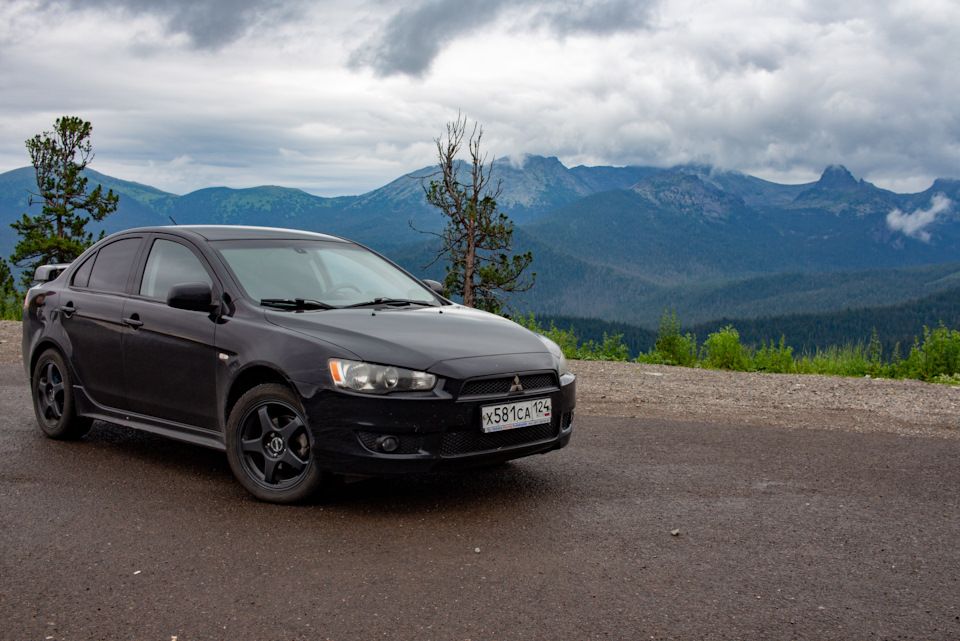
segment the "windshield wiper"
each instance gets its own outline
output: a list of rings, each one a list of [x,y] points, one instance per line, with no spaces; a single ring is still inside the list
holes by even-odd
[[[296,310],[302,310],[335,309],[334,306],[315,300],[299,298],[290,299],[286,298],[271,298],[267,299],[261,299],[260,305],[279,309]]]
[[[402,306],[414,304],[421,305],[430,305],[429,302],[418,300],[379,297],[372,300],[345,306],[343,308],[349,308],[362,307],[372,305],[379,305]]]

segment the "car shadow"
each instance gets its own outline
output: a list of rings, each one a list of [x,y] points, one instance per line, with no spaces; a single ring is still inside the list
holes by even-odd
[[[572,472],[565,470],[556,456],[535,456],[496,465],[454,472],[441,472],[390,477],[345,479],[341,477],[330,477],[316,496],[296,507],[307,510],[311,508],[359,513],[400,513],[514,505],[519,502],[540,502],[561,492],[561,488],[573,483]],[[138,476],[157,474],[164,480],[155,484],[159,491],[172,482],[181,485],[194,482],[208,486],[212,483],[225,491],[214,493],[229,500],[259,502],[242,490],[234,478],[223,452],[98,420],[81,444],[92,447],[116,465],[118,476],[136,468]]]
[[[531,458],[525,458],[491,467],[452,472],[441,472],[404,476],[373,478],[337,484],[321,493],[315,503],[329,508],[372,511],[383,513],[403,513],[440,510],[473,510],[479,508],[502,507],[518,503],[542,501],[558,492],[557,488],[563,486],[562,471],[553,466]]]

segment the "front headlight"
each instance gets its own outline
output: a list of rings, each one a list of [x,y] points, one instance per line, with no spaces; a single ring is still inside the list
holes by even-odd
[[[398,391],[431,391],[436,383],[436,376],[423,372],[409,370],[402,368],[341,359],[330,359],[329,364],[331,375],[336,386],[351,391],[375,394],[385,394]]]
[[[567,362],[562,350],[556,343],[545,336],[537,334],[538,338],[545,344],[552,355],[557,359],[558,365],[558,375],[562,376],[568,373]]]

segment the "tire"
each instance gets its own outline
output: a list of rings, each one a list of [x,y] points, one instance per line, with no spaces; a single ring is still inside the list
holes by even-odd
[[[314,457],[312,438],[298,398],[289,388],[277,384],[263,384],[248,391],[240,398],[230,413],[226,435],[227,457],[232,470],[239,483],[259,500],[274,503],[296,503],[311,497],[320,487],[323,475]]]
[[[73,440],[81,438],[89,431],[92,425],[92,419],[78,416],[76,412],[72,377],[61,353],[51,348],[43,352],[34,367],[31,382],[31,390],[36,418],[41,431],[49,438],[61,440]]]

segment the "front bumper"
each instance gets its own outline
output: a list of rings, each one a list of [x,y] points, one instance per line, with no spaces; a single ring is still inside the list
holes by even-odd
[[[382,397],[327,391],[303,402],[314,439],[314,453],[323,470],[338,474],[377,476],[416,473],[484,466],[562,448],[570,442],[576,397],[576,378],[570,375],[562,377],[561,386],[517,395],[472,397],[457,399],[443,391],[428,396]],[[547,397],[551,399],[552,415],[549,423],[485,434],[481,429],[481,407],[501,402],[512,402]],[[380,443],[385,436],[394,437],[398,445],[390,454],[381,450]]]

